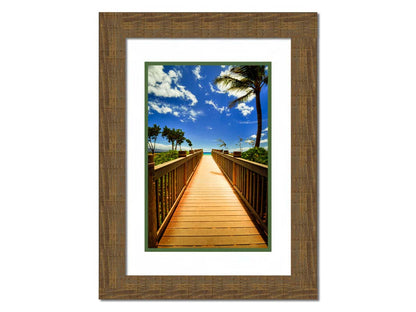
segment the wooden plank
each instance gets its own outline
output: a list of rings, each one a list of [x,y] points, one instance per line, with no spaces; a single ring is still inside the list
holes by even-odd
[[[192,237],[182,236],[163,236],[160,241],[160,245],[182,245],[186,246],[211,245],[224,245],[247,244],[265,243],[260,235],[256,234],[257,235],[232,236],[196,236]]]
[[[235,221],[242,221],[251,220],[248,215],[227,216],[225,219],[224,216],[215,216],[217,215],[209,216],[204,215],[196,216],[192,215],[188,216],[177,216],[175,213],[170,221],[177,221],[175,222],[182,221],[218,221],[222,222]]]
[[[165,231],[164,236],[192,236],[190,237],[197,236],[224,236],[228,235],[230,236],[239,235],[243,235],[258,234],[257,228],[249,227],[235,227],[233,228],[214,228],[216,229],[208,228],[201,229],[195,228],[188,228],[184,229],[180,228],[170,228]]]
[[[191,206],[182,206],[180,209],[180,211],[241,211],[240,207],[237,206],[233,207],[212,206],[197,207]]]
[[[243,211],[239,210],[184,210],[180,209],[182,210],[176,212],[175,217],[192,216],[244,216],[248,215]]]
[[[185,194],[184,192],[184,198],[191,198],[189,199],[196,198],[206,198],[206,195],[210,195],[210,198],[214,199],[219,198],[235,198],[236,196],[233,192],[227,193],[225,195],[224,191],[221,195],[212,194],[212,191],[202,192],[194,192],[190,193],[188,190]]]
[[[267,245],[263,243],[264,244],[246,244],[226,245],[204,245],[196,246],[194,247],[201,248],[267,248]],[[159,245],[159,248],[189,248],[189,246],[187,245]]]
[[[248,227],[253,226],[253,224],[251,220],[249,221],[229,221],[225,222],[205,221],[180,221],[182,222],[171,221],[168,227],[168,229],[173,228],[171,227],[178,228],[214,228],[235,227]]]
[[[210,195],[207,194],[207,195],[195,197],[187,197],[183,198],[182,202],[184,203],[189,202],[197,202],[197,203],[202,201],[207,202],[212,202],[225,201],[238,203],[240,201],[234,196],[236,195],[224,197],[217,197],[210,199],[206,198]]]
[[[179,205],[182,207],[240,207],[241,209],[241,204],[240,202],[224,203],[214,203],[216,202],[208,203],[196,203],[184,202]]]
[[[202,204],[204,203],[197,204],[189,203],[185,203],[180,205],[182,207],[198,207],[202,208],[207,207],[222,207],[226,208],[235,207],[240,207],[241,204],[233,203],[212,203]]]

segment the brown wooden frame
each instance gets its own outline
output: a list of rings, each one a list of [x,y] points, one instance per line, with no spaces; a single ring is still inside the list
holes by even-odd
[[[100,180],[99,187],[100,231],[99,254],[99,299],[318,299],[317,262],[317,43],[318,29],[316,13],[99,13],[99,71],[99,109],[100,117],[99,132]],[[126,276],[126,83],[126,38],[291,38],[291,230],[291,276]]]

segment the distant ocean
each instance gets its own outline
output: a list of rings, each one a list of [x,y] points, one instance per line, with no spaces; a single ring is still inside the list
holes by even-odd
[[[203,152],[204,155],[211,155],[211,152]]]

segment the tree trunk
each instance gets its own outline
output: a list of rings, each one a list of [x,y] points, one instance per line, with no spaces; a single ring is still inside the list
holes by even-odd
[[[259,147],[261,138],[262,126],[262,115],[260,101],[260,90],[256,90],[255,92],[256,102],[256,107],[258,123],[257,134],[255,143],[255,147]]]
[[[174,149],[174,142],[172,140],[172,152]]]

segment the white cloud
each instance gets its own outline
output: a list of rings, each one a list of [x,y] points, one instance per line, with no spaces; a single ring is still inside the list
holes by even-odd
[[[250,136],[251,138],[255,139],[257,136],[258,135],[254,134]],[[265,136],[265,133],[261,133],[261,137]]]
[[[213,128],[209,126],[207,128],[208,130],[212,130]]]
[[[225,65],[221,65],[221,68],[225,68],[227,66]]]
[[[196,111],[192,109],[190,109],[189,112],[189,116],[188,118],[194,122],[197,120],[197,116],[202,115],[202,112],[200,111]]]
[[[227,92],[223,91],[222,91],[218,89],[214,88],[214,87],[210,81],[209,84],[211,92],[216,93],[223,94]],[[208,95],[207,93],[206,95]]]
[[[229,109],[228,108],[224,106],[220,107],[211,100],[206,100],[205,103],[212,106],[212,107],[220,113],[222,114],[225,111],[229,111]]]
[[[198,84],[199,88],[203,89],[201,88],[203,88],[201,84]]]
[[[194,94],[193,94],[183,86],[178,84],[179,79],[182,77],[182,73],[177,70],[171,70],[167,73],[164,72],[164,67],[161,65],[153,65],[148,67],[148,93],[153,94],[160,97],[175,98],[181,98],[192,101],[191,102],[190,106],[194,106],[198,101]]]
[[[148,105],[149,114],[152,114],[152,111],[156,112],[160,114],[171,114],[175,116],[176,117],[181,117],[180,121],[185,122],[186,117],[194,122],[196,121],[198,116],[203,114],[202,113],[201,111],[196,111],[184,105],[180,106],[170,104],[158,101],[150,101],[149,100]]]
[[[195,76],[196,79],[199,80],[203,78],[200,74],[201,70],[201,66],[199,65],[195,67],[192,71],[192,72]]]
[[[158,102],[149,101],[148,103],[149,107],[149,111],[153,110],[159,113],[160,114],[164,114],[173,113],[173,111],[171,107],[167,104]]]
[[[251,114],[251,113],[254,109],[255,108],[247,105],[245,104],[247,103],[239,103],[236,107],[236,109],[240,111],[243,115],[243,116],[247,116],[247,115]]]
[[[260,141],[260,144],[265,143],[269,142],[268,141],[268,139],[264,139]]]
[[[186,90],[184,86],[178,85],[177,85],[179,89],[183,92],[184,95],[187,99],[191,100],[191,104],[188,105],[193,106],[198,102],[198,101],[194,94],[193,94],[188,90]]]
[[[266,128],[261,131],[263,132],[267,132],[268,131],[268,127],[266,127]]]

